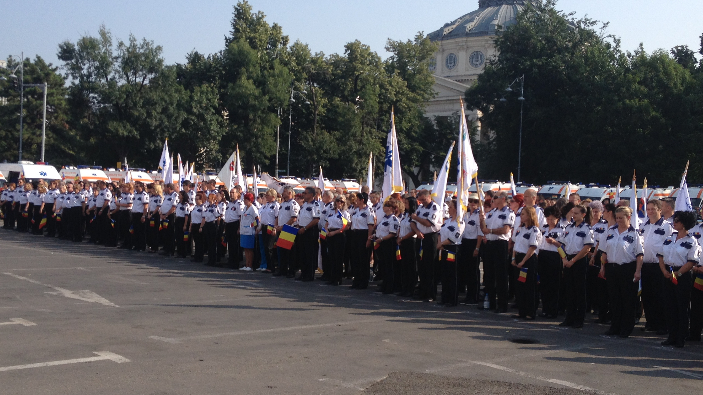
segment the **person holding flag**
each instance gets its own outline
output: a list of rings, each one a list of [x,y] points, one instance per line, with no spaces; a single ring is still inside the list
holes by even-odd
[[[538,257],[538,248],[541,244],[542,234],[538,226],[539,226],[536,212],[534,208],[529,206],[523,208],[521,212],[521,220],[519,228],[515,229],[513,239],[514,245],[511,263],[518,271],[515,295],[519,313],[515,318],[532,319],[536,318],[536,285]]]
[[[460,257],[460,248],[464,226],[462,219],[457,217],[457,200],[452,200],[448,202],[449,220],[445,221],[440,230],[439,234],[438,253],[440,257],[442,291],[440,300],[437,304],[449,307],[457,306],[458,302],[457,281],[457,261]]]
[[[367,289],[370,276],[370,260],[372,252],[371,245],[371,239],[375,225],[375,217],[371,209],[367,204],[368,196],[366,193],[357,193],[353,213],[351,217],[351,240],[346,242],[352,243],[351,254],[351,266],[353,277],[352,289]]]
[[[387,199],[383,206],[383,211],[384,215],[378,218],[374,236],[372,240],[377,251],[376,255],[378,267],[382,277],[381,291],[385,294],[389,294],[393,293],[394,273],[393,266],[395,262],[395,253],[397,245],[396,240],[400,225],[399,221],[395,214],[398,208],[398,201],[395,199]]]
[[[436,299],[437,285],[435,273],[437,261],[437,246],[439,238],[439,231],[443,222],[443,217],[441,208],[431,198],[430,191],[426,190],[422,190],[418,192],[417,200],[422,205],[411,217],[417,228],[417,235],[420,240],[421,248],[424,252],[418,265],[420,284],[420,291],[418,299],[428,302]]]
[[[691,298],[691,290],[693,286],[692,268],[700,264],[700,247],[695,237],[688,232],[696,225],[696,214],[692,211],[676,211],[673,218],[673,228],[677,233],[671,235],[663,244],[662,252],[658,254],[660,270],[665,278],[664,285],[664,301],[667,314],[668,337],[661,345],[672,345],[679,348],[683,347],[686,339],[689,334],[689,305]]]
[[[245,193],[243,200],[245,208],[241,216],[239,233],[240,235],[240,247],[244,250],[245,264],[246,265],[239,270],[249,271],[253,271],[254,251],[256,241],[255,239],[257,231],[261,224],[258,210],[254,204],[255,198],[254,194],[250,193]]]
[[[350,217],[347,211],[347,203],[344,195],[339,195],[334,200],[333,215],[329,215],[326,220],[326,244],[328,248],[328,262],[325,274],[329,271],[327,284],[336,286],[342,284],[343,273],[344,269],[344,256],[346,245],[346,236],[345,232],[350,222]]]
[[[280,210],[280,206],[276,199],[278,195],[275,189],[268,189],[265,194],[266,203],[263,204],[259,214],[260,214],[262,230],[262,245],[264,249],[264,253],[262,257],[262,264],[260,267],[261,271],[268,273],[273,273],[276,267],[275,263],[276,261],[274,251],[274,243],[276,239],[276,227],[278,222],[278,218]]]
[[[283,201],[280,205],[279,212],[278,221],[276,225],[276,233],[280,235],[284,225],[291,226],[296,222],[301,208],[294,198],[294,190],[290,185],[283,188],[282,197]],[[285,276],[292,279],[295,275],[294,250],[277,246],[279,261],[278,270],[272,276]],[[293,244],[293,249],[298,248]]]

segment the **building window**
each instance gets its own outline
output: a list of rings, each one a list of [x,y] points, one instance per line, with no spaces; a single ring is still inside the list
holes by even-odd
[[[453,53],[451,53],[447,56],[446,61],[446,66],[448,70],[450,70],[454,69],[457,65],[457,56]]]
[[[484,64],[485,60],[485,55],[480,51],[475,51],[470,55],[469,60],[470,64],[475,68],[479,68],[480,67]]]
[[[437,61],[435,57],[434,57],[430,59],[429,64],[429,71],[434,72],[436,69]]]

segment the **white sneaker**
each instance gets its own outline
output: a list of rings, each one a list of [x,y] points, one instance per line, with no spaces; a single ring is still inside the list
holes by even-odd
[[[252,268],[250,267],[245,267],[243,268],[242,269],[242,270],[247,271],[252,271]]]

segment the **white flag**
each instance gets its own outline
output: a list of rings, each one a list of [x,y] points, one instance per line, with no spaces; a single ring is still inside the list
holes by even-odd
[[[173,158],[172,155],[169,159],[169,163],[168,167],[165,172],[163,180],[164,184],[173,183],[173,179],[174,167]]]
[[[165,174],[167,170],[170,165],[171,157],[170,157],[166,138],[163,148],[161,157],[159,163],[158,169],[162,169],[162,178],[165,178]]]
[[[318,183],[317,187],[323,192],[325,191],[325,184],[322,169],[321,165],[320,167],[320,171],[318,179]]]
[[[694,211],[692,206],[686,181],[687,171],[689,163],[687,163],[681,182],[680,186],[675,203],[675,211]]]
[[[258,179],[256,170],[256,166],[254,166],[253,170],[252,185],[252,189],[255,196],[258,195]]]
[[[478,166],[475,160],[472,150],[469,136],[470,136],[465,114],[463,100],[460,99],[461,109],[461,123],[459,135],[459,153],[458,157],[459,165],[459,173],[457,179],[457,222],[461,220],[468,207],[468,203],[469,189],[473,179],[477,177],[478,170]]]
[[[126,183],[130,183],[132,182],[132,178],[131,178],[128,165],[127,159],[125,156],[125,173],[124,182]]]
[[[369,158],[367,174],[367,186],[369,190],[369,193],[373,192],[373,164],[372,160],[373,156],[373,154],[371,151]]]
[[[646,176],[644,180],[643,191],[643,199],[642,197],[643,203],[643,212],[646,219],[647,215],[647,205],[649,196],[649,193],[647,185],[647,181]]]
[[[620,199],[620,195],[621,187],[620,189],[621,182],[621,178],[620,176],[616,189],[616,193],[615,198],[613,204],[617,205],[619,203]]]
[[[279,193],[277,194],[282,194],[284,188],[289,185],[273,177],[266,173],[262,173],[261,178],[263,182],[265,182],[268,187],[274,189]]]
[[[446,188],[453,149],[455,145],[455,142],[453,142],[448,152],[442,167],[438,176],[434,183],[431,195],[434,201],[441,207],[443,207],[445,201],[446,195]]]
[[[241,159],[239,149],[237,143],[236,156],[236,185],[240,185],[242,188],[245,193],[246,191],[247,185],[243,173],[242,175]]]
[[[513,174],[511,171],[510,176],[510,180],[512,196],[515,197],[516,193],[517,194],[516,190],[516,186],[514,180]]]
[[[403,188],[402,183],[402,173],[400,165],[398,147],[397,137],[394,120],[394,113],[392,110],[391,117],[391,128],[388,134],[386,149],[386,154],[384,162],[384,178],[382,192],[384,201],[394,193],[398,192],[402,192]]]
[[[178,183],[179,183],[179,187],[182,188],[182,184],[185,179],[185,173],[183,165],[180,154],[180,152],[177,157],[178,161],[178,174],[179,178]]]
[[[636,179],[633,173],[632,188],[633,192],[633,196],[630,202],[630,207],[633,212],[631,219],[631,225],[635,230],[639,230],[640,221],[637,213],[638,211],[637,205],[638,198],[637,196]]]
[[[228,193],[234,186],[235,175],[236,163],[236,151],[234,151],[218,174],[218,178],[224,183],[227,188]]]

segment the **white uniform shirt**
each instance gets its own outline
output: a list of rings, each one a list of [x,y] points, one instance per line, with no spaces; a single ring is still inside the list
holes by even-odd
[[[601,219],[594,226],[593,224],[592,229],[594,238],[594,242],[597,246],[597,249],[601,251],[605,251],[605,240],[607,236],[607,232],[609,227],[607,221]]]
[[[439,233],[440,235],[440,243],[441,243],[449,239],[453,245],[460,245],[462,240],[462,234],[464,230],[464,226],[463,222],[458,224],[454,218],[445,222],[442,226]]]
[[[225,215],[226,215],[227,209],[228,201],[221,201],[217,203],[219,210],[220,214],[220,218],[224,219]]]
[[[8,201],[9,190],[8,189],[4,189],[0,195],[0,200],[1,202],[5,202]]]
[[[507,205],[501,209],[492,209],[486,217],[485,221],[487,229],[497,229],[502,228],[506,225],[511,226],[515,223],[515,215]],[[489,233],[485,236],[488,241],[494,241],[501,240],[508,241],[511,237],[511,232],[499,235]]]
[[[523,210],[524,207],[520,207],[515,214],[515,218],[514,222],[512,226],[512,235],[511,239],[514,243],[514,238],[515,230],[520,228],[521,224],[522,224],[521,219],[521,214]]]
[[[465,212],[463,220],[464,224],[464,229],[462,237],[464,239],[476,240],[478,236],[484,236],[480,228],[480,211],[481,210],[477,209],[473,212]]]
[[[58,196],[60,194],[59,193],[58,189],[51,189],[53,190],[48,190],[46,194],[44,196],[44,203],[49,204],[53,204]]]
[[[160,213],[163,214],[167,214],[174,206],[178,204],[179,198],[178,200],[178,195],[176,192],[172,192],[172,193],[164,195],[163,201],[160,208]]]
[[[421,206],[417,209],[416,215],[422,219],[429,220],[431,224],[429,227],[419,223],[420,222],[415,221],[418,230],[424,234],[433,233],[438,232],[442,226],[443,220],[443,214],[436,203],[433,200],[427,207]]]
[[[662,217],[656,223],[652,223],[648,220],[641,228],[640,233],[643,238],[644,258],[644,262],[649,263],[658,263],[658,257],[662,250],[664,241],[674,233],[673,226]]]
[[[112,194],[107,188],[103,188],[105,189],[100,190],[96,201],[96,205],[99,209],[103,207],[106,201],[110,202],[112,199]]]
[[[315,219],[320,219],[320,205],[314,202],[305,202],[302,206],[299,213],[297,221],[299,227],[305,227],[311,223]]]
[[[175,216],[175,217],[180,218],[185,218],[189,213],[190,215],[191,207],[187,202],[179,202],[176,207]]]
[[[515,230],[515,235],[513,238],[514,243],[515,243],[513,248],[516,253],[526,254],[531,247],[539,247],[542,243],[542,234],[540,230],[535,226],[528,228],[522,226]],[[538,250],[536,250],[534,254],[538,254]]]
[[[142,193],[137,192],[133,195],[132,210],[131,208],[132,213],[143,213],[145,204],[148,204],[148,194],[144,191],[140,192]]]
[[[228,202],[226,206],[225,217],[224,219],[225,223],[232,223],[240,220],[242,214],[245,208],[246,207],[241,199],[240,200]]]
[[[677,235],[673,234],[663,242],[662,252],[657,255],[663,257],[665,264],[677,268],[684,266],[688,262],[693,262],[694,266],[698,265],[700,260],[700,248],[696,239],[689,234],[678,240],[676,240]]]
[[[117,208],[118,197],[116,196],[112,196],[114,197],[110,200],[109,209],[111,211],[116,210]]]
[[[29,192],[24,190],[23,186],[20,190],[18,194],[19,198],[19,203],[22,205],[26,205],[28,202],[29,196]]]
[[[276,219],[279,214],[280,205],[275,201],[268,203],[264,204],[259,212],[259,215],[262,225],[270,225],[272,226],[276,224]]]
[[[119,203],[122,204],[133,204],[134,202],[134,194],[126,192],[122,192],[120,196]],[[120,206],[120,211],[125,211],[132,210],[130,209],[132,208]]]
[[[535,204],[534,208],[536,212],[539,226],[540,229],[547,224],[543,209],[539,206]]]
[[[286,224],[292,219],[296,219],[299,215],[300,207],[298,203],[293,199],[288,200],[281,203],[279,208],[278,223],[280,227]]]
[[[253,203],[250,207],[245,207],[245,211],[242,213],[240,221],[240,235],[255,235],[257,227],[256,219],[259,215],[256,207]]]
[[[150,196],[148,210],[150,214],[152,214],[156,212],[158,208],[158,207],[162,205],[162,200],[163,200],[162,196],[161,196],[157,194],[157,195]]]
[[[62,210],[65,204],[66,194],[64,193],[60,193],[57,197],[55,201],[55,212],[60,213],[61,213]]]
[[[375,218],[380,218],[384,216],[385,215],[383,211],[383,202],[382,200],[373,205],[370,210],[374,217]]]
[[[202,205],[195,205],[192,210],[190,214],[191,214],[191,223],[200,225],[202,221],[203,216],[205,209],[206,211],[205,206],[201,204]]]
[[[375,218],[368,205],[364,207],[360,209],[356,208],[353,212],[351,217],[352,225],[352,230],[368,230],[369,226],[375,226]]]
[[[408,234],[413,233],[412,238],[417,238],[417,236],[414,232],[411,226],[412,221],[410,216],[411,215],[406,212],[401,216],[400,221],[400,228],[398,236],[401,237],[406,237]]]
[[[97,197],[95,196],[91,196],[88,200],[88,209],[94,209],[96,206]]]
[[[699,243],[700,246],[701,240],[701,235],[703,235],[703,223],[702,223],[695,226],[689,231],[689,235],[693,236]],[[672,231],[672,233],[674,232],[676,231]]]
[[[324,228],[329,229],[329,225],[328,227],[327,224],[328,217],[335,215],[336,213],[333,206],[333,202],[328,202],[330,203],[325,204],[321,207],[320,216],[320,220],[318,224],[320,229]]]
[[[594,241],[593,232],[589,225],[583,220],[580,225],[577,226],[573,223],[569,224],[565,229],[564,237],[562,242],[565,246],[563,247],[567,255],[576,255],[582,250],[584,246],[594,246]]]
[[[553,239],[559,242],[563,242],[565,232],[565,228],[562,227],[557,224],[555,227],[550,230],[548,224],[541,227],[542,237],[541,243],[538,250],[557,252],[558,247],[547,242],[546,240],[548,237]]]
[[[342,211],[334,210],[330,209],[329,214],[326,221],[326,229],[335,229],[333,230],[341,229],[344,225],[342,218],[346,219],[348,221],[350,220],[350,214],[346,210]],[[348,222],[347,224],[348,227]]]
[[[213,222],[217,220],[221,215],[219,205],[215,203],[213,204],[209,204],[205,205],[205,211],[203,215],[205,219],[206,222]]]
[[[398,218],[394,215],[385,215],[376,219],[379,221],[375,231],[376,238],[381,238],[391,234],[397,235],[400,225]]]
[[[617,224],[608,230],[608,234],[606,238],[606,250],[608,262],[614,263],[620,265],[635,261],[638,256],[643,256],[644,254],[642,238],[638,232],[631,225],[624,233],[619,233]]]

